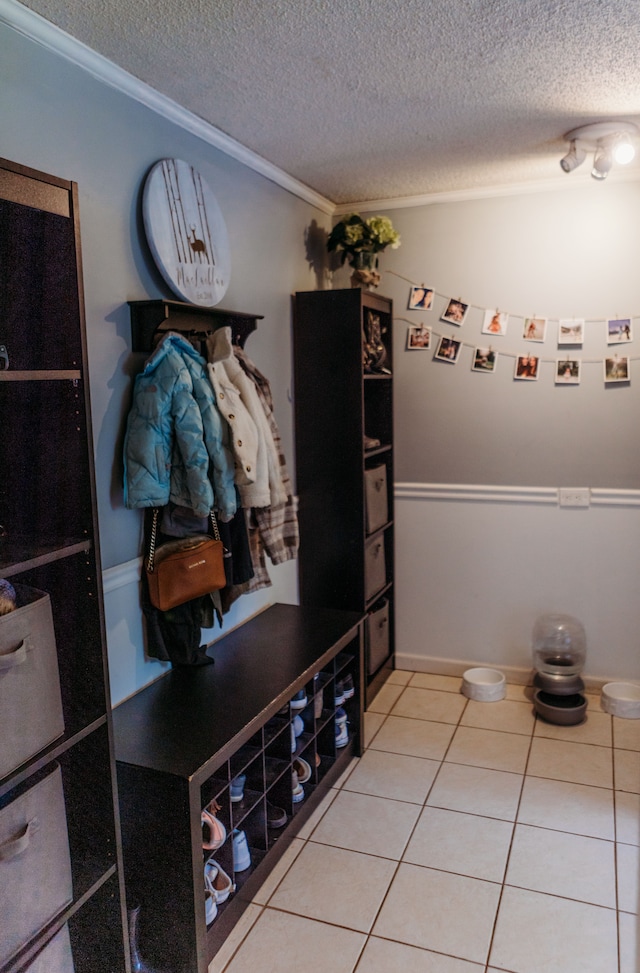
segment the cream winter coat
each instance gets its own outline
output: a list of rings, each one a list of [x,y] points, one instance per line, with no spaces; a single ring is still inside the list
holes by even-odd
[[[268,421],[252,380],[246,375],[233,352],[230,326],[219,329],[207,339],[208,370],[211,383],[216,394],[216,403],[228,422],[231,429],[230,447],[235,457],[236,479],[243,507],[265,507],[286,502],[287,496],[282,481],[278,454]]]

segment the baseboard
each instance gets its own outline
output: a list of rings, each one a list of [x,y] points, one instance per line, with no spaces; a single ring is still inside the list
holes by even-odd
[[[458,677],[462,678],[463,673],[470,668],[485,665],[504,673],[507,683],[526,686],[532,685],[535,672],[532,668],[511,666],[497,665],[476,660],[462,660],[429,656],[415,655],[399,652],[396,648],[395,659],[395,669]],[[587,692],[599,692],[606,683],[617,680],[617,677],[610,677],[592,676],[583,672],[582,676]]]

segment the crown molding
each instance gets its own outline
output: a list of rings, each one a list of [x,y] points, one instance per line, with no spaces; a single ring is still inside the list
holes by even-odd
[[[84,70],[98,80],[126,95],[252,170],[328,215],[332,215],[335,208],[334,203],[197,116],[116,65],[81,42],[15,0],[0,0],[0,22]]]
[[[390,210],[406,208],[414,208],[441,203],[453,203],[531,194],[581,189],[595,184],[587,172],[576,177],[574,173],[545,180],[537,180],[524,183],[516,183],[431,193],[402,197],[379,198],[348,203],[340,203],[335,206],[334,215],[342,215],[356,211],[361,212],[370,212],[374,210]],[[612,185],[640,182],[640,172],[637,167],[632,170],[620,171],[611,174],[603,185]]]

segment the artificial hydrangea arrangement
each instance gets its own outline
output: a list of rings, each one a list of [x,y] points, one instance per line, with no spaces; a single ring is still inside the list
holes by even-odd
[[[334,226],[327,240],[327,251],[340,253],[341,264],[348,262],[355,269],[365,266],[373,267],[377,265],[377,254],[385,250],[387,246],[396,250],[400,245],[400,236],[394,229],[389,218],[382,216],[373,216],[365,220],[356,212],[346,216]]]

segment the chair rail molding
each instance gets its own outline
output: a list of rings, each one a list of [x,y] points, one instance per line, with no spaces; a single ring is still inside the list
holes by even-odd
[[[396,500],[433,500],[479,502],[559,505],[559,487],[517,486],[464,484],[429,483],[395,482],[394,495]],[[604,488],[590,488],[590,506],[620,506],[635,507],[640,506],[640,490]]]

